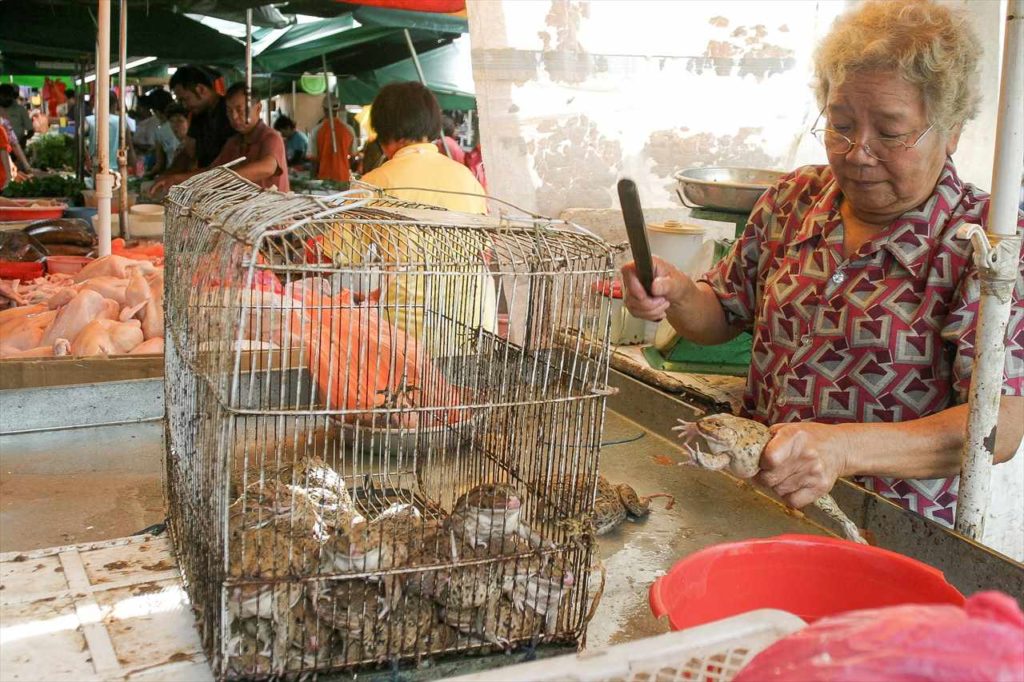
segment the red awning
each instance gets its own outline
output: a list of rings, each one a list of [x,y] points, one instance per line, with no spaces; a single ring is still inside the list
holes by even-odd
[[[466,7],[465,0],[343,0],[348,4],[357,4],[392,9],[423,12],[442,13],[455,13],[464,12]]]

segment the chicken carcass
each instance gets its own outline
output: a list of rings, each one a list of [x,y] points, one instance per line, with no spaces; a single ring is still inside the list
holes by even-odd
[[[110,355],[127,353],[132,349],[143,343],[143,335],[140,322],[136,319],[123,322],[107,319],[95,319],[84,327],[71,344],[72,355],[79,356]]]
[[[7,309],[0,311],[0,327],[13,320],[21,318],[25,316],[47,311],[48,307],[43,304],[35,304],[33,305],[21,306]]]
[[[164,354],[164,337],[154,337],[143,342],[133,348],[129,352],[130,355],[152,354]]]
[[[122,313],[122,320],[126,317],[134,317],[140,320],[145,338],[149,339],[163,336],[163,279],[162,272],[154,272],[148,277],[143,275],[140,269],[132,269],[125,292],[125,309]]]
[[[148,261],[130,259],[116,255],[109,255],[97,259],[88,264],[74,276],[74,281],[80,283],[99,276],[109,276],[123,279],[129,276],[131,268],[136,268],[147,274],[154,272],[156,268]]]
[[[70,343],[65,339],[59,339],[51,346],[39,346],[25,350],[7,352],[0,348],[0,359],[32,358],[43,357],[65,356],[69,354],[70,348]]]
[[[85,281],[81,285],[80,289],[90,289],[96,291],[101,294],[106,298],[117,301],[122,306],[126,304],[126,290],[129,282],[128,278],[120,278],[109,276],[97,276]]]
[[[45,331],[54,320],[57,315],[57,311],[44,311],[11,319],[0,326],[0,351],[5,355],[12,351],[23,351],[43,345],[51,345],[42,341]]]
[[[86,325],[95,320],[100,319],[116,320],[121,307],[115,301],[104,298],[100,293],[90,290],[85,290],[80,292],[67,304],[58,311],[56,317],[44,334],[39,345],[49,345],[54,343],[58,338],[75,339]]]

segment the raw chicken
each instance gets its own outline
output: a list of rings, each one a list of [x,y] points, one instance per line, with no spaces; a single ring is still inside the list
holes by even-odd
[[[132,269],[125,292],[125,309],[122,314],[122,319],[135,317],[142,322],[142,330],[146,339],[163,336],[163,310],[162,306],[163,290],[163,278],[162,273],[154,273],[148,280],[139,269]]]
[[[53,345],[42,341],[44,332],[54,320],[57,315],[57,311],[46,311],[27,315],[13,319],[0,325],[0,354],[6,355],[11,351],[23,351],[43,345]]]
[[[145,274],[154,272],[156,268],[148,261],[131,259],[116,255],[111,255],[96,259],[87,265],[73,277],[75,282],[82,282],[100,276],[110,276],[118,278],[128,278],[131,268],[137,268]]]
[[[65,339],[58,339],[56,343],[51,346],[39,346],[26,350],[6,352],[0,349],[0,358],[6,359],[65,356],[70,352],[70,343]]]
[[[136,319],[125,322],[107,319],[95,319],[84,327],[71,344],[72,355],[81,356],[109,355],[126,353],[143,343],[143,335],[140,322]]]
[[[97,276],[86,281],[81,284],[81,289],[90,289],[96,291],[101,294],[106,298],[117,301],[122,306],[126,304],[126,289],[130,279],[107,276]]]
[[[0,327],[10,321],[29,315],[47,311],[47,306],[43,304],[34,304],[36,305],[21,306],[0,311]]]
[[[121,307],[115,301],[104,298],[100,293],[90,290],[80,292],[66,305],[58,311],[56,318],[44,334],[40,345],[48,345],[54,343],[58,338],[75,339],[84,327],[92,321],[98,319],[116,320]]]
[[[129,355],[154,354],[164,354],[164,339],[162,336],[149,339],[136,346],[129,351]]]

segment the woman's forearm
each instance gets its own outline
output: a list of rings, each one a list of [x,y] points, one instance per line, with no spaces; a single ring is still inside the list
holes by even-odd
[[[916,479],[940,478],[957,475],[961,467],[961,452],[966,436],[968,405],[959,405],[927,417],[900,423],[862,423],[837,425],[844,435],[846,454],[842,476],[874,475]],[[1010,459],[1020,444],[1024,430],[1024,397],[1004,396],[1001,401],[995,448],[995,463],[1001,463]]]
[[[738,334],[739,330],[729,325],[719,299],[710,286],[702,282],[689,282],[679,300],[673,301],[666,312],[666,318],[680,336],[695,343],[706,345],[716,345],[730,340]]]

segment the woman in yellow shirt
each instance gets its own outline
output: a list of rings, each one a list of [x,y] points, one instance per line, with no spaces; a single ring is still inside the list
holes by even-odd
[[[382,226],[376,229],[340,223],[323,245],[324,252],[336,262],[350,264],[382,259],[385,271],[380,300],[383,317],[403,331],[421,340],[434,357],[464,354],[479,331],[495,332],[498,326],[495,287],[484,257],[489,247],[476,231],[459,239],[452,230],[441,232],[428,226],[414,228]],[[372,105],[371,122],[388,161],[363,177],[362,181],[385,190],[387,194],[404,201],[438,206],[453,211],[481,215],[487,212],[485,192],[470,170],[446,157],[431,141],[441,132],[441,112],[433,93],[417,82],[389,84],[380,90]]]

